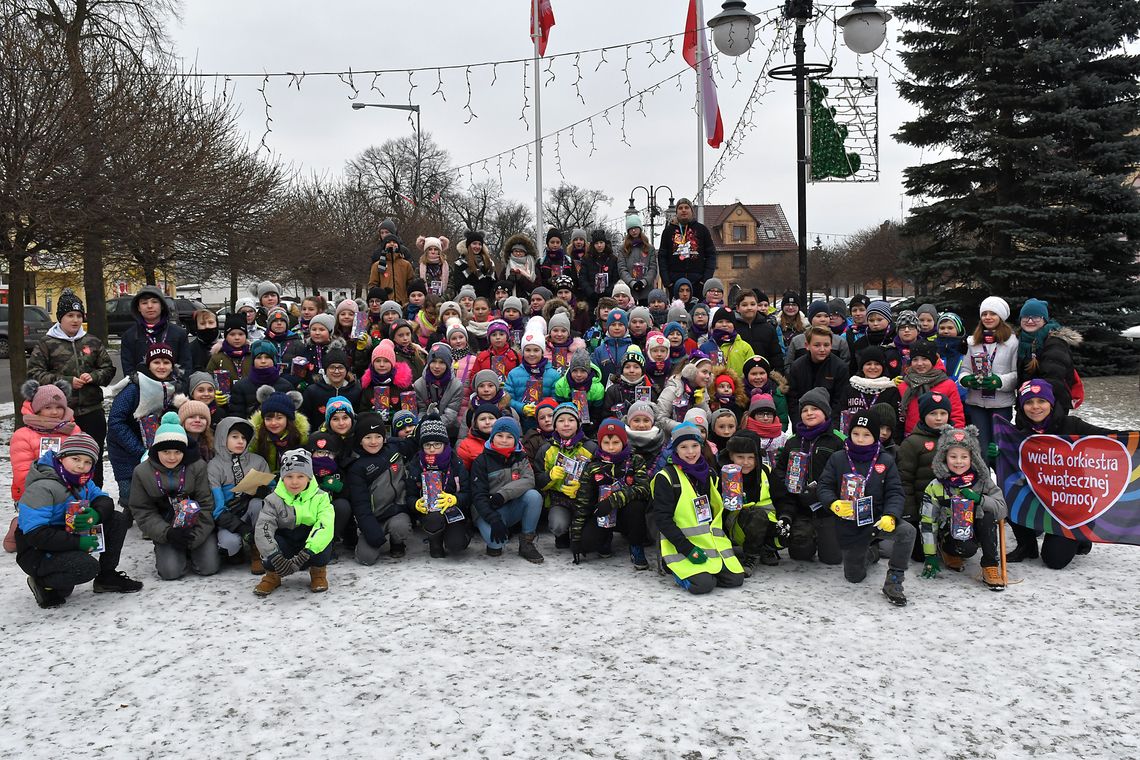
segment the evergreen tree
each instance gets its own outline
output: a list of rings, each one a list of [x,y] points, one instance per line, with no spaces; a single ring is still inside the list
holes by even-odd
[[[911,270],[917,279],[976,287],[979,292],[1006,295],[1016,309],[1030,295],[1050,301],[1051,314],[1086,334],[1082,370],[1090,373],[1123,371],[1131,366],[1132,352],[1117,337],[1129,313],[1140,309],[1137,252],[1140,247],[1140,195],[1127,185],[1126,177],[1140,162],[1140,57],[1126,53],[1123,44],[1140,34],[1140,3],[1090,0],[912,0],[896,10],[909,29],[902,33],[903,59],[913,78],[899,84],[901,96],[921,109],[918,117],[902,126],[897,138],[938,157],[905,170],[907,193],[927,202],[912,209],[907,231],[929,235],[937,242],[914,257]]]

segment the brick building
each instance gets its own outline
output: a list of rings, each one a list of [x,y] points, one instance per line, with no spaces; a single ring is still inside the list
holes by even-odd
[[[735,282],[744,287],[758,287],[771,291],[790,285],[795,279],[786,281],[788,275],[795,276],[798,244],[780,204],[746,204],[737,202],[724,205],[705,205],[704,210],[705,224],[710,230],[719,254],[716,275],[729,289]]]

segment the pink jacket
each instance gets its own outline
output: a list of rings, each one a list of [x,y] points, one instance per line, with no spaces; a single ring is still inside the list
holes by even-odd
[[[13,472],[11,490],[13,502],[17,504],[24,491],[26,478],[31,468],[49,448],[57,450],[65,437],[74,433],[82,432],[74,422],[69,409],[67,419],[51,432],[43,432],[49,429],[48,424],[32,412],[30,402],[24,401],[21,411],[25,425],[14,432],[10,444],[10,456]]]

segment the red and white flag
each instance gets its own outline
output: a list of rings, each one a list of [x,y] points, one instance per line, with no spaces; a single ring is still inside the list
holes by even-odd
[[[699,72],[699,81],[705,129],[708,143],[712,148],[718,148],[721,144],[724,134],[723,125],[719,109],[707,39],[702,28],[703,10],[701,0],[690,0],[683,42],[683,56],[687,63]]]
[[[539,44],[539,57],[544,56],[551,29],[556,23],[552,8],[552,0],[538,0],[537,4],[539,12],[538,24]],[[531,8],[530,33],[532,37],[536,33],[535,12],[535,0],[528,0]]]

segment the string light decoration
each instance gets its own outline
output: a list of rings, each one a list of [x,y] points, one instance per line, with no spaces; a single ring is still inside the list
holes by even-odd
[[[878,80],[874,76],[861,77],[823,77],[811,82],[810,156],[811,182],[876,182],[879,178],[878,147]]]

